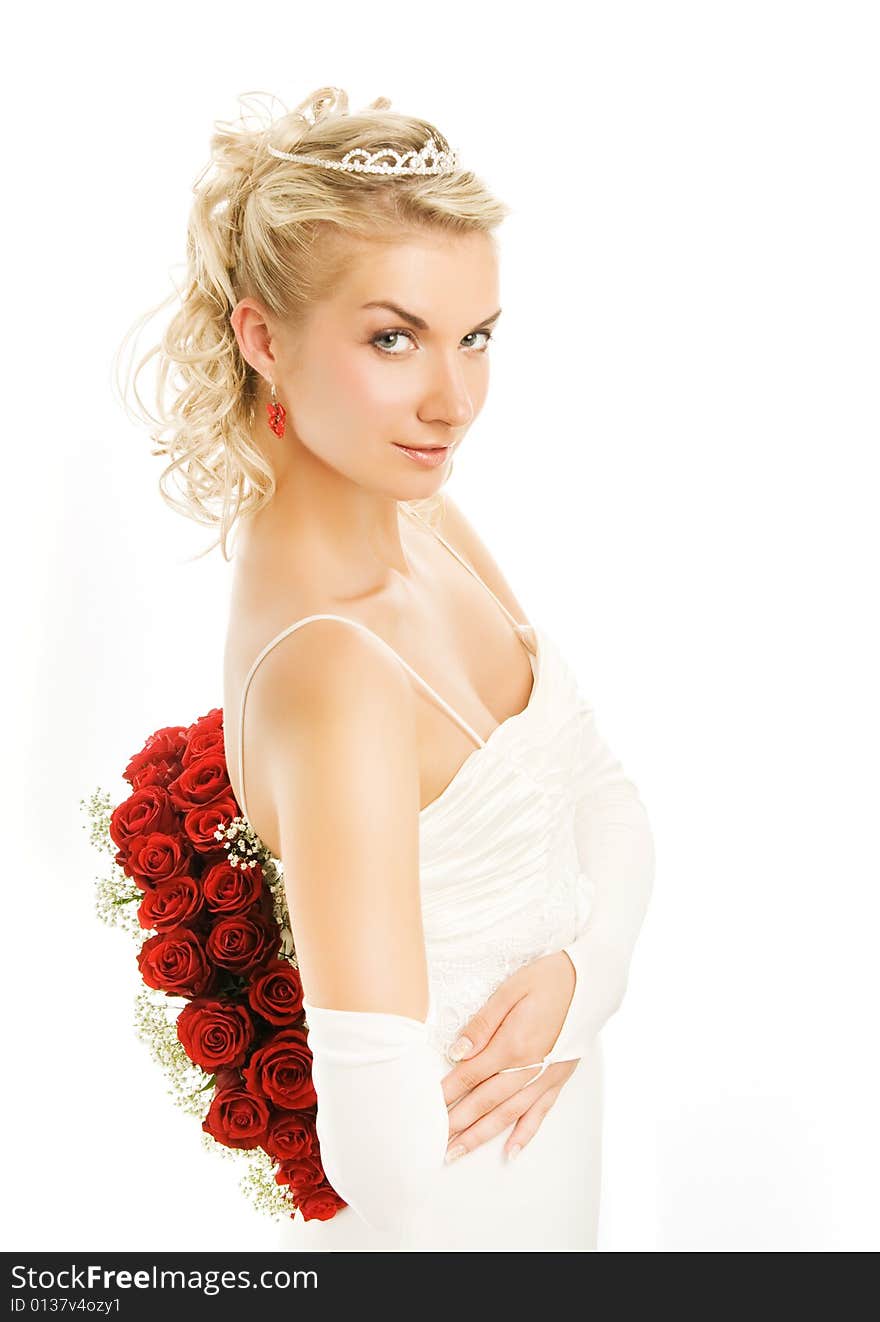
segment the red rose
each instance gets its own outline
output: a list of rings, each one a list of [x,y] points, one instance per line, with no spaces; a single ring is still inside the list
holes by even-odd
[[[267,1097],[280,1108],[295,1110],[317,1104],[317,1097],[311,1076],[312,1056],[305,1033],[301,1029],[289,1028],[277,1032],[271,1041],[254,1052],[243,1072],[248,1088],[256,1094]]]
[[[221,918],[214,925],[207,938],[206,947],[208,955],[212,962],[240,974],[248,974],[276,954],[281,944],[281,932],[276,923],[273,927],[260,913],[254,912],[250,914],[235,915]]]
[[[150,785],[136,791],[115,808],[109,820],[109,833],[113,842],[122,854],[127,854],[132,842],[138,837],[157,833],[175,835],[179,829],[175,812],[166,790],[157,785]]]
[[[166,882],[161,882],[154,888],[147,891],[138,909],[138,920],[142,927],[163,932],[189,922],[203,907],[203,898],[198,882],[189,876],[182,876]]]
[[[189,1058],[202,1068],[213,1073],[222,1067],[237,1067],[242,1066],[254,1037],[254,1025],[246,1006],[227,1001],[196,998],[182,1009],[176,1020],[177,1035]]]
[[[188,875],[191,855],[179,833],[173,835],[157,832],[134,838],[129,844],[124,871],[144,890],[165,881]]]
[[[349,1206],[328,1183],[314,1190],[308,1191],[298,1201],[298,1208],[304,1220],[318,1219],[323,1220],[331,1219],[339,1209]]]
[[[302,1014],[303,1002],[303,990],[299,972],[285,959],[280,959],[254,976],[247,989],[248,1000],[252,1008],[265,1019],[275,1025],[290,1024]]]
[[[222,845],[216,838],[217,829],[226,829],[233,818],[239,816],[239,807],[230,789],[226,794],[209,804],[191,808],[183,817],[183,826],[188,839],[195,849],[201,853],[222,850]],[[227,857],[224,850],[222,857]]]
[[[226,794],[230,789],[225,758],[222,752],[216,750],[194,761],[169,785],[168,790],[172,803],[180,812],[186,812],[195,806],[203,806]]]
[[[265,1102],[244,1089],[232,1087],[216,1092],[202,1125],[203,1130],[221,1143],[231,1148],[250,1149],[260,1147],[265,1138],[269,1117],[269,1109]]]
[[[222,723],[222,719],[218,722],[209,722],[205,717],[188,730],[182,760],[183,768],[189,767],[194,761],[210,752],[220,752],[225,761],[225,749]]]
[[[143,979],[150,987],[175,995],[194,997],[206,991],[214,976],[198,936],[186,927],[169,932],[161,932],[145,941],[137,956],[138,965]]]
[[[267,1153],[275,1159],[281,1161],[317,1154],[318,1144],[314,1115],[309,1111],[276,1111],[272,1118],[264,1146]]]
[[[206,715],[199,718],[188,727],[186,733],[188,738],[192,738],[198,733],[209,733],[213,731],[223,729],[223,712],[220,706],[211,709]]]
[[[245,870],[230,866],[227,860],[213,866],[203,876],[203,886],[205,901],[210,910],[223,914],[241,913],[252,907],[260,897],[263,886],[263,872],[259,865]]]
[[[136,789],[155,784],[165,786],[180,773],[182,766],[181,758],[185,748],[186,727],[181,726],[161,728],[148,738],[142,750],[131,758],[122,776]]]
[[[300,1191],[312,1190],[320,1186],[325,1181],[326,1176],[319,1159],[313,1155],[303,1155],[303,1156],[283,1161],[276,1177],[277,1182],[288,1184],[297,1195]]]

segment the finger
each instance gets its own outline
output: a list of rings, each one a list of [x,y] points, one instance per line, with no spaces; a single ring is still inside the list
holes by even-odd
[[[491,994],[481,1009],[469,1019],[448,1052],[449,1058],[456,1061],[469,1058],[485,1047],[500,1024],[513,1007],[526,994],[508,979],[496,991]]]
[[[544,1090],[538,1097],[519,1117],[505,1146],[505,1154],[512,1160],[536,1133],[544,1118],[555,1102],[561,1090],[561,1085],[552,1085]]]
[[[482,1084],[500,1075],[510,1077],[515,1087],[521,1086],[525,1080],[523,1076],[527,1070],[541,1067],[537,1064],[525,1063],[521,1066],[501,1068],[502,1062],[510,1059],[510,1049],[494,1039],[485,1048],[471,1059],[463,1061],[442,1079],[442,1089],[447,1108],[459,1102]]]
[[[469,1090],[465,1083],[465,1078],[472,1075],[470,1063],[466,1062],[455,1067],[442,1077],[441,1084],[445,1102],[448,1107],[465,1094]],[[471,1082],[470,1087],[475,1086]]]
[[[474,1123],[450,1135],[447,1150],[447,1160],[455,1160],[473,1151],[491,1138],[505,1130],[517,1121],[530,1104],[528,1097],[523,1096],[523,1090],[519,1089]]]
[[[539,1076],[536,1068],[530,1072],[495,1074],[480,1084],[460,1100],[449,1108],[450,1135],[464,1131],[523,1089],[525,1085]],[[529,1104],[535,1098],[533,1093],[526,1100]]]

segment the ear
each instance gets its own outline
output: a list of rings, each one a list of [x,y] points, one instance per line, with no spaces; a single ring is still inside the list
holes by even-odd
[[[277,373],[277,358],[273,348],[273,332],[270,315],[259,299],[248,297],[239,301],[230,315],[230,324],[235,335],[240,353],[247,363],[266,380],[275,380]]]

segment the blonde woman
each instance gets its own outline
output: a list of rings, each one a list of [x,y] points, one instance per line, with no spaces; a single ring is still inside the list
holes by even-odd
[[[508,212],[428,121],[392,111],[386,98],[351,114],[344,91],[325,87],[273,120],[214,125],[211,168],[198,180],[188,233],[189,282],[162,346],[163,383],[177,391],[161,441],[179,492],[165,496],[189,515],[218,525],[223,556],[233,525],[236,535],[225,671],[224,734],[230,778],[243,815],[283,867],[313,1064],[321,1163],[344,1206],[331,1218],[286,1221],[276,1246],[307,1250],[590,1250],[596,1248],[601,1156],[601,1026],[620,1005],[653,878],[653,839],[639,794],[598,734],[592,711],[553,640],[527,616],[479,534],[445,490],[455,459],[487,397],[491,341],[501,315],[495,231]]]

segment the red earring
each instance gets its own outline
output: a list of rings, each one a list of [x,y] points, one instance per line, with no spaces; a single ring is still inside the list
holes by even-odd
[[[280,438],[284,435],[286,419],[286,411],[283,405],[277,401],[276,388],[273,382],[272,387],[272,402],[267,403],[267,408],[269,425],[274,434]]]

